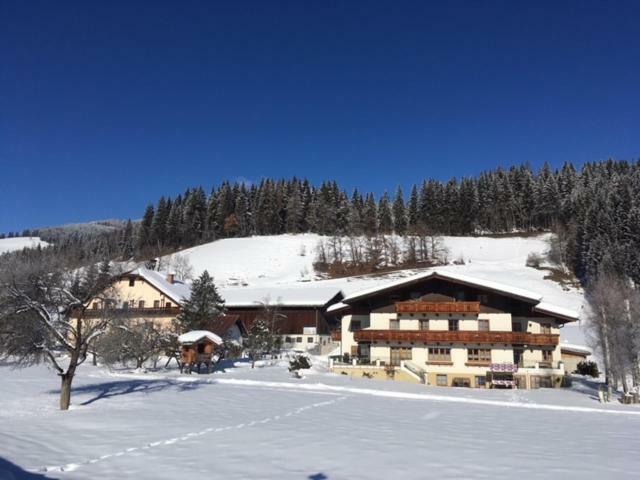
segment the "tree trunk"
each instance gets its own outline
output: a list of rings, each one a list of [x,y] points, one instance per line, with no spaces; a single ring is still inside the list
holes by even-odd
[[[71,388],[73,379],[73,373],[68,372],[61,375],[61,382],[60,405],[60,410],[68,410],[70,405],[71,392]]]
[[[97,366],[97,356],[95,352],[93,352],[92,355],[92,362],[93,366]]]
[[[602,343],[605,371],[605,380],[607,391],[607,396],[606,401],[610,401],[612,397],[612,376],[611,367],[610,350],[608,333],[607,328],[607,314],[605,310],[601,306],[600,310],[603,323],[602,328]]]
[[[626,372],[622,372],[620,375],[620,380],[622,384],[623,389],[623,393],[626,395],[629,393],[626,375]]]

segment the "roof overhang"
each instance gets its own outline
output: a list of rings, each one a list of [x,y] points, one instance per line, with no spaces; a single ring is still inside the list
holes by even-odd
[[[532,308],[536,312],[551,316],[562,322],[573,322],[579,320],[579,314],[574,311],[560,307],[544,302],[540,302]]]
[[[355,301],[400,288],[423,282],[428,280],[437,279],[494,292],[533,304],[539,303],[542,298],[540,295],[518,288],[492,281],[480,279],[441,270],[435,270],[390,283],[384,285],[360,291],[348,296],[341,301],[344,303],[350,304]]]

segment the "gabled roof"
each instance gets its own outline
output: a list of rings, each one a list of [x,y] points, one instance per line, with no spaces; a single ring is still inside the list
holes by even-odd
[[[356,292],[343,299],[343,303],[351,303],[355,300],[400,287],[409,285],[431,279],[442,279],[461,284],[493,291],[506,295],[531,302],[536,303],[542,301],[542,296],[536,293],[527,290],[496,282],[468,276],[443,270],[433,270],[423,273]]]
[[[223,345],[223,340],[219,336],[209,331],[203,330],[194,330],[183,334],[178,337],[178,341],[180,344],[187,345],[195,343],[202,339],[206,338],[214,343],[218,345]]]
[[[385,292],[425,281],[431,279],[439,279],[494,292],[533,304],[533,310],[567,321],[575,321],[579,319],[579,315],[574,311],[543,302],[543,297],[538,293],[485,279],[481,279],[444,270],[432,270],[423,273],[356,292],[343,299],[340,304],[333,305],[328,311],[338,311],[344,309],[347,305],[359,300]]]
[[[245,327],[238,321],[240,316],[236,315],[226,314],[217,319],[215,323],[211,328],[213,332],[220,337],[224,337],[234,324],[238,323],[238,327]]]
[[[190,298],[191,294],[191,286],[185,282],[175,279],[174,283],[170,283],[162,273],[154,271],[144,267],[140,267],[125,274],[126,275],[135,275],[142,278],[162,293],[173,300],[179,305],[182,305],[184,300]]]

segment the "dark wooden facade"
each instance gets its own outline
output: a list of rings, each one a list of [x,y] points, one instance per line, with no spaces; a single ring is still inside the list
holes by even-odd
[[[397,313],[466,313],[480,313],[480,302],[437,302],[415,301],[410,301],[406,302],[398,302],[394,305]]]
[[[370,330],[366,329],[353,332],[355,342],[368,342],[372,343],[379,342],[436,344],[441,343],[454,344],[502,344],[544,346],[556,346],[559,342],[559,334],[537,334],[507,331],[503,332],[495,331],[437,331],[415,330]]]
[[[328,335],[332,329],[339,328],[336,318],[331,315],[325,314],[325,307],[301,307],[291,308],[283,307],[278,309],[279,318],[275,322],[275,327],[278,334],[285,335],[302,335],[305,327],[312,327],[316,328],[316,334],[323,335]],[[227,313],[238,317],[244,328],[248,331],[258,316],[262,314],[262,308],[258,307],[254,308],[246,307],[227,307]]]

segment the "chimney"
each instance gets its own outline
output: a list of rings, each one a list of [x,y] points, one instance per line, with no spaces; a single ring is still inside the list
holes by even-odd
[[[175,283],[175,274],[173,273],[168,273],[166,279],[168,283],[173,284]]]

